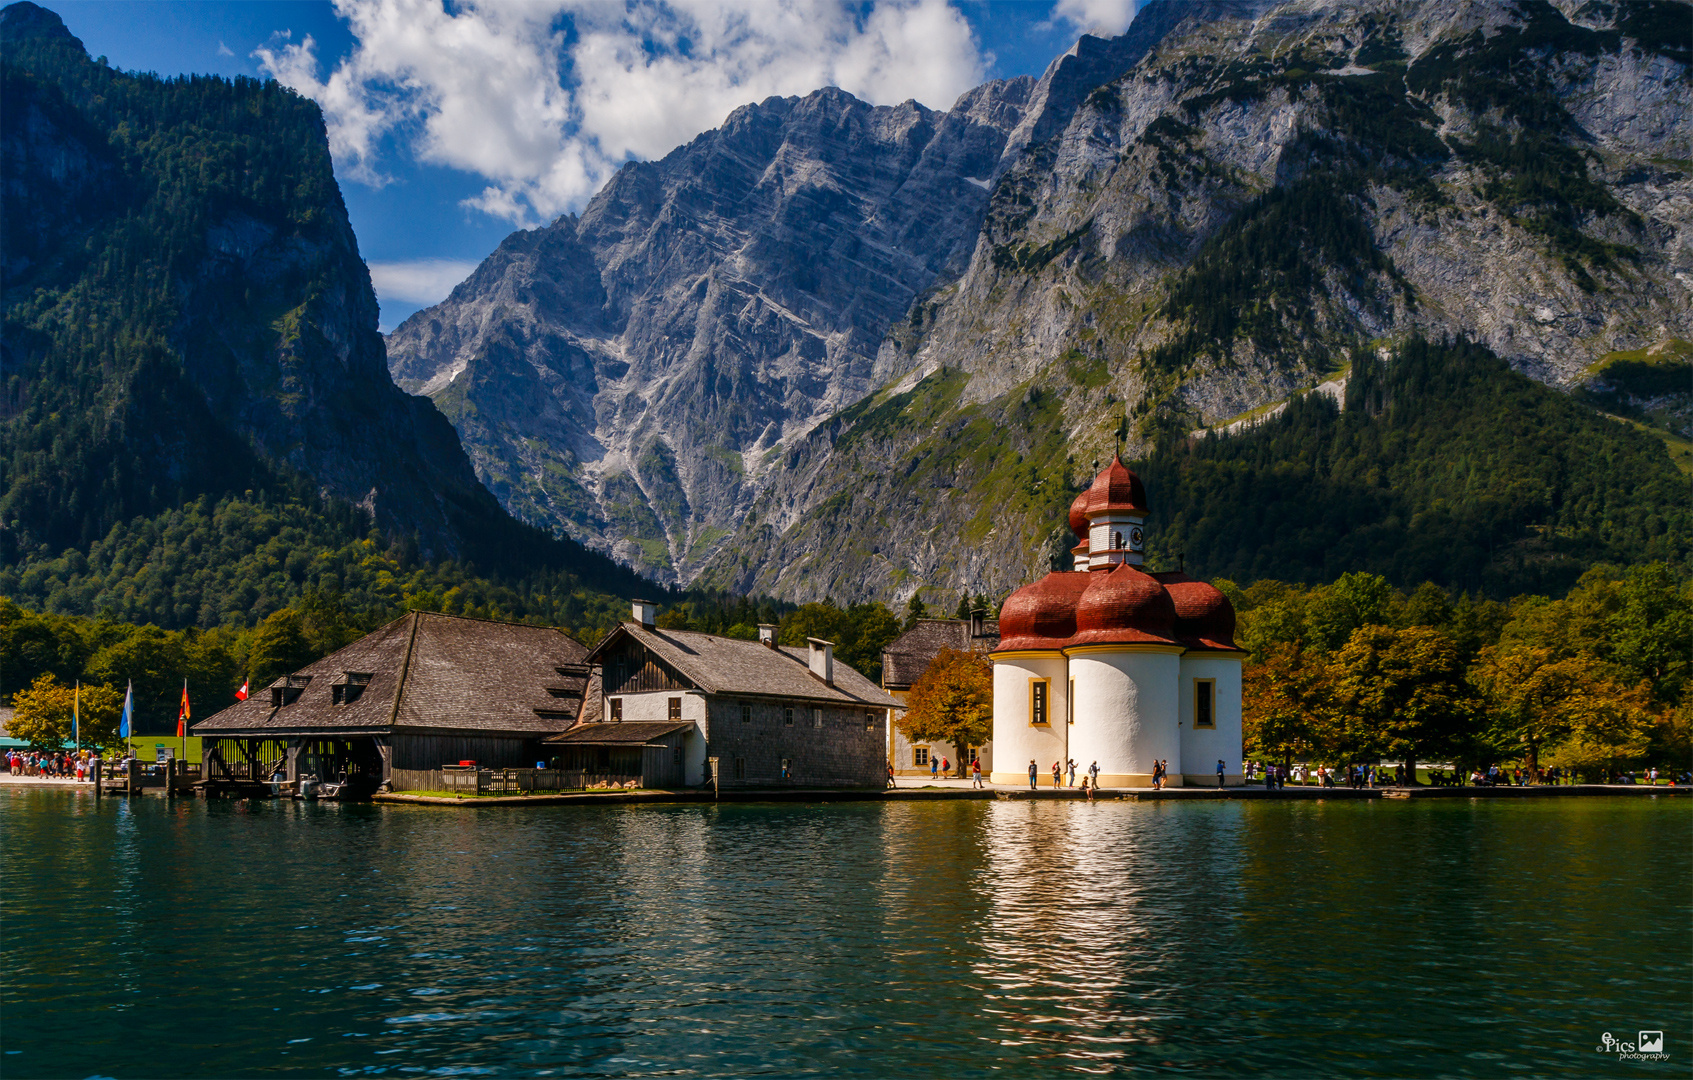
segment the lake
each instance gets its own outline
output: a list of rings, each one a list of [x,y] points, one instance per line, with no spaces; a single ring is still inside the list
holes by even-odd
[[[0,788],[0,946],[4,962],[0,1070],[7,1078],[429,1075],[889,1077],[1149,1073],[1188,1076],[1686,1076],[1692,1060],[1693,801],[1664,797],[1349,802],[949,802],[442,809],[404,806],[97,799],[65,789]],[[1634,1044],[1639,1030],[1663,1030],[1668,1061],[1637,1061],[1597,1049],[1605,1032]]]

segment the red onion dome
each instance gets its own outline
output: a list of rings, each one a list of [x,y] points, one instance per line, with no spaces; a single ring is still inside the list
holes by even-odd
[[[1089,517],[1109,512],[1127,512],[1148,513],[1148,508],[1144,487],[1139,477],[1122,463],[1119,457],[1114,457],[1110,465],[1100,473],[1086,493],[1085,511]]]
[[[1069,506],[1068,523],[1071,532],[1085,543],[1088,535],[1089,524],[1086,514],[1086,506],[1090,491],[1084,489]]]
[[[1236,613],[1227,597],[1208,583],[1193,579],[1180,572],[1166,572],[1155,575],[1171,598],[1176,612],[1176,635],[1192,647],[1228,650],[1236,650],[1233,635],[1236,628]]]
[[[1062,648],[1076,631],[1076,602],[1094,575],[1085,572],[1052,572],[1041,579],[1014,592],[1003,604],[999,617],[1000,642],[996,651]]]
[[[1136,642],[1167,643],[1174,641],[1176,612],[1170,596],[1158,581],[1131,565],[1123,564],[1108,572],[1093,573],[1094,580],[1077,605],[1074,644],[1132,643]]]

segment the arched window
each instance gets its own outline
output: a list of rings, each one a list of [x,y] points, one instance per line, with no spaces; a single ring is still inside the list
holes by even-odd
[[[1118,551],[1124,547],[1122,532],[1114,532],[1112,548]]]

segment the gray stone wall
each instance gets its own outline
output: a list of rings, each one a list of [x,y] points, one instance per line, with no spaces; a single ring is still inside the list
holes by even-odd
[[[791,764],[789,785],[798,787],[831,786],[881,786],[885,779],[886,709],[793,703],[793,724],[787,725],[783,703],[715,696],[708,699],[707,737],[709,754],[719,758],[721,786],[782,786],[781,761],[787,758]],[[750,707],[750,721],[743,721],[743,705]]]

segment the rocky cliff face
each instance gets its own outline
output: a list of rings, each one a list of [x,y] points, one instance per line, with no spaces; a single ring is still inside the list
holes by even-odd
[[[1410,334],[1471,336],[1544,383],[1574,389],[1612,358],[1691,338],[1693,159],[1685,4],[1298,2],[1149,6],[1123,39],[1083,42],[1039,81],[984,86],[945,115],[870,108],[829,91],[798,103],[765,102],[656,165],[626,168],[581,219],[515,238],[442,306],[414,317],[390,342],[397,376],[433,394],[462,431],[484,480],[530,520],[567,520],[578,534],[680,578],[807,599],[901,598],[922,584],[990,590],[1016,585],[1063,544],[1063,507],[1120,431],[1131,450],[1230,420],[1340,373],[1356,354]],[[828,213],[800,216],[806,177],[839,200]],[[869,162],[909,159],[932,167],[907,173]],[[853,171],[840,166],[841,131],[851,131]],[[886,118],[850,128],[823,115]]]
[[[321,115],[315,105],[272,83],[204,78],[174,80],[117,72],[92,61],[55,13],[20,2],[0,10],[0,45],[4,46],[4,332],[0,419],[9,461],[0,495],[0,529],[8,552],[86,546],[120,521],[169,509],[185,499],[304,478],[323,493],[367,508],[384,532],[416,536],[426,555],[481,557],[522,532],[478,482],[452,428],[428,400],[399,391],[388,375],[375,298],[334,179]]]

